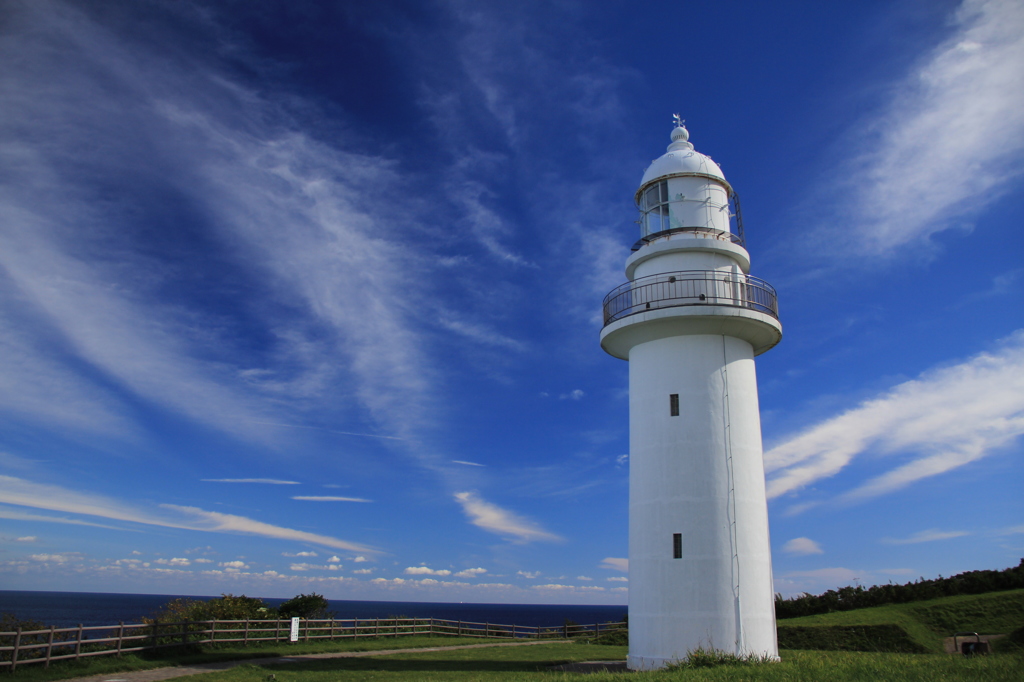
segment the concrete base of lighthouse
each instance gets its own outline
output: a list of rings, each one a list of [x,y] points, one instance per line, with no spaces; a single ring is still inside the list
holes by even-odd
[[[690,334],[663,337],[637,343],[630,348],[630,494],[629,517],[630,594],[629,605],[630,647],[627,667],[636,670],[656,669],[682,659],[698,647],[742,655],[777,657],[772,577],[753,346],[746,340],[722,334]],[[642,322],[630,332],[643,338]]]

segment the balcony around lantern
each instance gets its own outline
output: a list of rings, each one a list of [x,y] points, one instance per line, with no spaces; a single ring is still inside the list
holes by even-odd
[[[687,306],[726,306],[753,310],[778,319],[777,294],[772,286],[760,279],[745,274],[714,271],[681,271],[665,273],[638,278],[617,287],[606,296],[603,302],[604,326],[631,315],[657,309]]]

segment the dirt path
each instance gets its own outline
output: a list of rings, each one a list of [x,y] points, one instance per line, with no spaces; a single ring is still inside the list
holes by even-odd
[[[251,664],[263,666],[336,658],[348,658],[467,649],[498,647],[542,645],[552,643],[564,643],[565,639],[524,642],[507,642],[437,647],[433,647],[307,654],[284,657],[253,658],[233,661],[224,661],[213,663],[159,668],[70,678],[61,682],[154,682],[186,676],[225,670],[242,665]]]

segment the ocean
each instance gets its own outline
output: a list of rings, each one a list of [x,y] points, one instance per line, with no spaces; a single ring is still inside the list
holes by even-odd
[[[480,604],[330,600],[330,608],[339,619],[363,618],[367,619],[395,617],[432,618],[511,625],[548,627],[561,626],[566,619],[582,624],[618,622],[627,611],[625,605],[547,605],[525,604]],[[113,625],[120,623],[137,623],[169,601],[176,598],[209,599],[214,597],[205,596],[23,591],[0,591],[0,613],[11,613],[23,620],[33,620],[58,627]],[[265,598],[269,606],[279,606],[285,599]]]

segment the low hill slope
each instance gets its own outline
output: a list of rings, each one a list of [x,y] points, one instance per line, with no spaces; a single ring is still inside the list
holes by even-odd
[[[983,634],[1001,634],[1013,632],[1024,625],[1024,588],[977,595],[963,595],[930,600],[778,620],[780,647],[791,648],[942,652],[942,639],[962,630]]]

